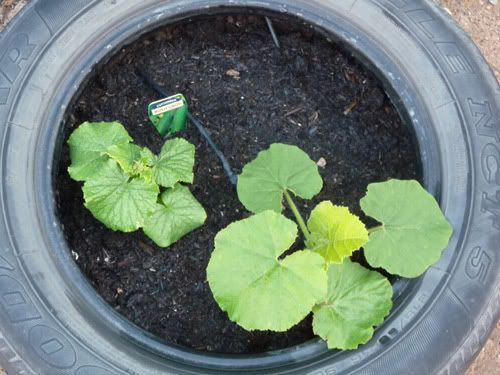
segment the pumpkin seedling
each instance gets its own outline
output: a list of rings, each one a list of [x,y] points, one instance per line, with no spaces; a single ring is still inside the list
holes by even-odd
[[[452,233],[452,229],[432,196],[415,181],[390,180],[386,182],[370,184],[360,204],[364,213],[380,222],[379,226],[369,229],[346,207],[338,206],[329,201],[323,201],[312,210],[306,223],[294,202],[293,196],[310,199],[320,192],[323,183],[316,164],[299,147],[274,143],[269,149],[259,153],[256,159],[246,165],[238,179],[237,190],[240,202],[255,215],[231,224],[216,235],[215,246],[207,270],[208,281],[215,299],[231,320],[248,330],[286,331],[313,311],[313,331],[325,340],[329,348],[354,349],[372,338],[375,326],[379,325],[389,313],[392,306],[392,288],[390,282],[382,275],[349,260],[353,252],[363,247],[370,266],[383,268],[391,273],[406,277],[417,277],[438,260]],[[282,214],[284,199],[290,208],[304,236],[304,249],[282,257],[291,247],[297,239],[297,225]]]
[[[74,180],[84,182],[82,189],[86,208],[100,221],[110,229],[126,232],[132,232],[140,228],[157,244],[162,247],[167,247],[191,231],[202,225],[207,217],[202,206],[183,183],[192,183],[194,178],[193,170],[195,151],[194,145],[181,138],[168,139],[163,146],[159,155],[154,155],[147,147],[141,147],[131,143],[132,139],[122,124],[115,122],[85,122],[72,132],[69,141],[71,164],[67,171]]]

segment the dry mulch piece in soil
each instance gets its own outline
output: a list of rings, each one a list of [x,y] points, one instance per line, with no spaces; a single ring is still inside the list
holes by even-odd
[[[321,165],[319,169],[324,181],[323,191],[312,202],[299,201],[299,207],[306,216],[317,202],[327,199],[348,206],[357,214],[361,214],[358,203],[369,183],[394,178],[415,178],[419,176],[417,156],[410,131],[405,127],[377,79],[340,48],[307,26],[288,20],[274,20],[282,48],[275,48],[263,18],[252,17],[222,17],[200,20],[155,31],[120,51],[105,65],[97,69],[68,116],[65,137],[83,121],[117,121],[124,124],[136,143],[159,152],[163,141],[147,118],[147,103],[160,98],[137,76],[136,69],[141,66],[158,82],[173,93],[180,92],[189,100],[191,112],[203,121],[237,173],[262,150],[277,141],[299,146]],[[80,268],[100,295],[117,311],[137,325],[166,341],[197,350],[224,353],[254,353],[283,348],[305,342],[313,337],[310,317],[285,333],[247,332],[230,321],[214,300],[206,280],[206,268],[212,249],[215,234],[230,223],[249,215],[239,202],[234,188],[228,181],[217,158],[193,126],[188,124],[187,130],[180,135],[196,145],[195,181],[191,189],[208,213],[207,223],[168,248],[159,248],[140,231],[129,234],[108,230],[84,208],[80,184],[70,179],[66,170],[69,163],[68,148],[64,145],[56,183],[58,208],[68,244]]]

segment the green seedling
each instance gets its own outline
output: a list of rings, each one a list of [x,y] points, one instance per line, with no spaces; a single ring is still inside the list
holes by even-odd
[[[371,266],[384,268],[390,273],[406,277],[417,277],[438,260],[452,233],[452,229],[433,197],[415,181],[390,180],[386,182],[370,184],[360,203],[365,214],[379,221],[380,225],[369,229],[346,207],[338,206],[329,201],[320,202],[311,212],[306,223],[294,202],[294,196],[309,200],[321,191],[323,183],[316,164],[298,147],[282,144],[273,144],[269,149],[259,153],[256,159],[246,165],[238,179],[237,190],[240,202],[255,215],[231,224],[216,235],[214,248],[207,270],[208,281],[215,299],[231,320],[248,330],[286,331],[313,312],[313,331],[325,340],[329,348],[354,349],[373,337],[374,327],[381,324],[392,308],[392,288],[390,282],[382,275],[349,260],[353,252],[363,247],[367,261]],[[304,238],[304,249],[284,256],[296,240],[299,224]],[[287,203],[297,223],[282,215],[283,201]]]
[[[83,182],[84,205],[99,221],[112,230],[131,232],[141,228],[155,243],[162,247],[167,247],[191,231],[202,225],[206,219],[206,213],[201,205],[183,183],[191,184],[194,178],[193,171],[195,152],[194,146],[184,139],[176,138],[166,141],[159,155],[154,155],[148,148],[135,145],[123,125],[117,122],[85,122],[75,129],[68,140],[71,162],[68,172],[74,180]]]

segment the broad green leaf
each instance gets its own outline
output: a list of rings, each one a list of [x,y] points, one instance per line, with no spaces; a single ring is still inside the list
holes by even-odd
[[[412,180],[405,181],[393,179],[386,182],[369,184],[366,196],[360,202],[362,210],[368,215],[382,223],[381,228],[370,233],[369,240],[364,246],[365,257],[371,266],[384,268],[391,273],[411,278],[419,276],[431,265],[439,259],[443,250],[447,245],[453,229],[444,216],[434,198],[416,181]]]
[[[342,263],[343,259],[350,256],[352,252],[360,248],[368,239],[368,233],[364,225],[357,216],[351,213],[347,207],[333,205],[330,201],[323,201],[316,206],[312,211],[307,225],[311,234],[311,239],[307,244],[308,248],[321,254],[327,263]]]
[[[70,149],[70,157],[72,163],[68,169],[69,174],[74,180],[83,181],[97,173],[103,166],[108,158],[105,154],[106,150],[111,146],[129,143],[132,139],[123,126],[117,122],[85,122],[75,129],[69,138],[68,142]]]
[[[256,159],[245,165],[238,179],[237,188],[238,196],[243,205],[250,211],[255,213],[267,210],[272,210],[278,213],[282,211],[282,203],[284,191],[288,190],[301,198],[310,199],[321,191],[323,183],[317,166],[304,151],[295,146],[276,143],[271,145],[269,149],[259,152]]]
[[[328,348],[347,349],[356,349],[359,345],[367,342],[373,335],[373,327],[381,323],[388,314],[392,306],[392,287],[388,280],[377,272],[369,270],[356,263],[351,262],[348,258],[341,264],[330,265],[328,272],[328,291],[326,300],[313,308],[313,331],[327,342]]]
[[[153,214],[149,216],[143,229],[146,235],[152,239],[158,246],[167,247],[188,233],[202,225],[206,219],[206,215],[205,211],[201,205],[186,186],[178,184],[161,194],[161,203],[158,203]]]
[[[109,147],[104,153],[117,162],[125,172],[132,175],[137,173],[136,172],[135,164],[140,160],[142,148],[134,144],[128,143],[123,144],[115,145]]]
[[[175,138],[165,142],[163,146],[160,154],[153,168],[153,174],[157,183],[165,187],[172,187],[178,182],[192,183],[194,177],[193,172],[195,149],[194,145],[181,138]]]
[[[109,228],[126,232],[131,232],[143,226],[147,217],[155,210],[159,190],[158,186],[153,182],[148,182],[141,178],[132,178],[122,170],[114,160],[109,159],[103,165],[98,173],[86,181],[82,189],[84,194],[85,202],[85,206],[91,211],[94,216]]]
[[[294,222],[273,211],[264,211],[249,218],[235,222],[219,232],[215,238],[215,246],[207,270],[208,281],[215,299],[221,308],[228,313],[229,318],[248,330],[262,330],[285,331],[306,317],[313,305],[326,296],[327,279],[323,258],[318,254],[308,251],[298,251],[282,259],[278,259],[294,242],[297,236],[297,227]]]

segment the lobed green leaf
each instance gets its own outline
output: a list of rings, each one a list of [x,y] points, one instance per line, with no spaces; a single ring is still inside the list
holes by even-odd
[[[124,127],[119,122],[85,122],[75,129],[69,138],[68,143],[70,147],[70,151],[71,165],[68,169],[69,174],[74,180],[83,181],[99,172],[108,159],[105,153],[110,146],[125,144],[129,143],[132,139]]]
[[[160,197],[161,203],[156,204],[155,210],[148,218],[143,229],[146,235],[152,239],[158,246],[166,247],[175,242],[188,233],[202,225],[206,219],[206,212],[187,187],[177,183],[173,188],[169,189],[162,193]]]
[[[321,191],[323,183],[317,166],[304,151],[295,146],[276,143],[271,145],[269,149],[259,152],[256,159],[245,165],[238,179],[237,188],[238,196],[241,202],[249,211],[257,213],[267,210],[272,210],[279,213],[282,209],[283,194],[286,189],[303,199],[310,199]]]
[[[390,273],[410,278],[419,276],[430,266],[438,260],[446,247],[453,230],[451,226],[444,216],[434,197],[427,192],[417,181],[411,180],[405,181],[393,179],[386,182],[369,184],[365,197],[360,200],[362,210],[368,215],[382,223],[381,227],[370,234],[369,240],[364,246],[365,257],[371,266],[384,268]]]
[[[325,300],[313,308],[313,331],[327,342],[328,348],[347,349],[356,349],[359,345],[367,342],[373,335],[373,327],[381,323],[389,313],[392,306],[392,287],[388,280],[377,272],[369,270],[356,263],[351,262],[348,258],[341,264],[330,265],[328,272],[328,292]]]
[[[351,213],[347,207],[333,205],[330,201],[323,201],[316,206],[311,213],[307,225],[311,235],[311,239],[307,244],[308,248],[319,253],[324,258],[327,263],[342,263],[343,260],[368,241],[368,233],[364,225],[357,216]]]
[[[85,205],[98,220],[111,229],[126,232],[134,231],[141,227],[145,224],[146,218],[155,210],[159,187],[153,182],[149,182],[141,178],[132,178],[120,168],[118,164],[112,159],[108,159],[102,166],[99,172],[86,180],[82,189],[84,194]]]
[[[165,142],[161,150],[160,154],[155,162],[153,169],[153,176],[158,184],[165,187],[172,187],[178,182],[192,183],[194,178],[193,169],[194,163],[195,149],[194,145],[181,138],[175,138]]]
[[[315,304],[326,296],[327,279],[323,258],[318,254],[308,251],[298,251],[282,259],[278,259],[294,242],[297,236],[297,227],[294,222],[272,211],[265,211],[243,220],[235,222],[219,232],[215,238],[215,246],[207,270],[208,281],[215,299],[221,308],[228,313],[229,318],[247,330],[262,330],[285,331],[307,316]]]

